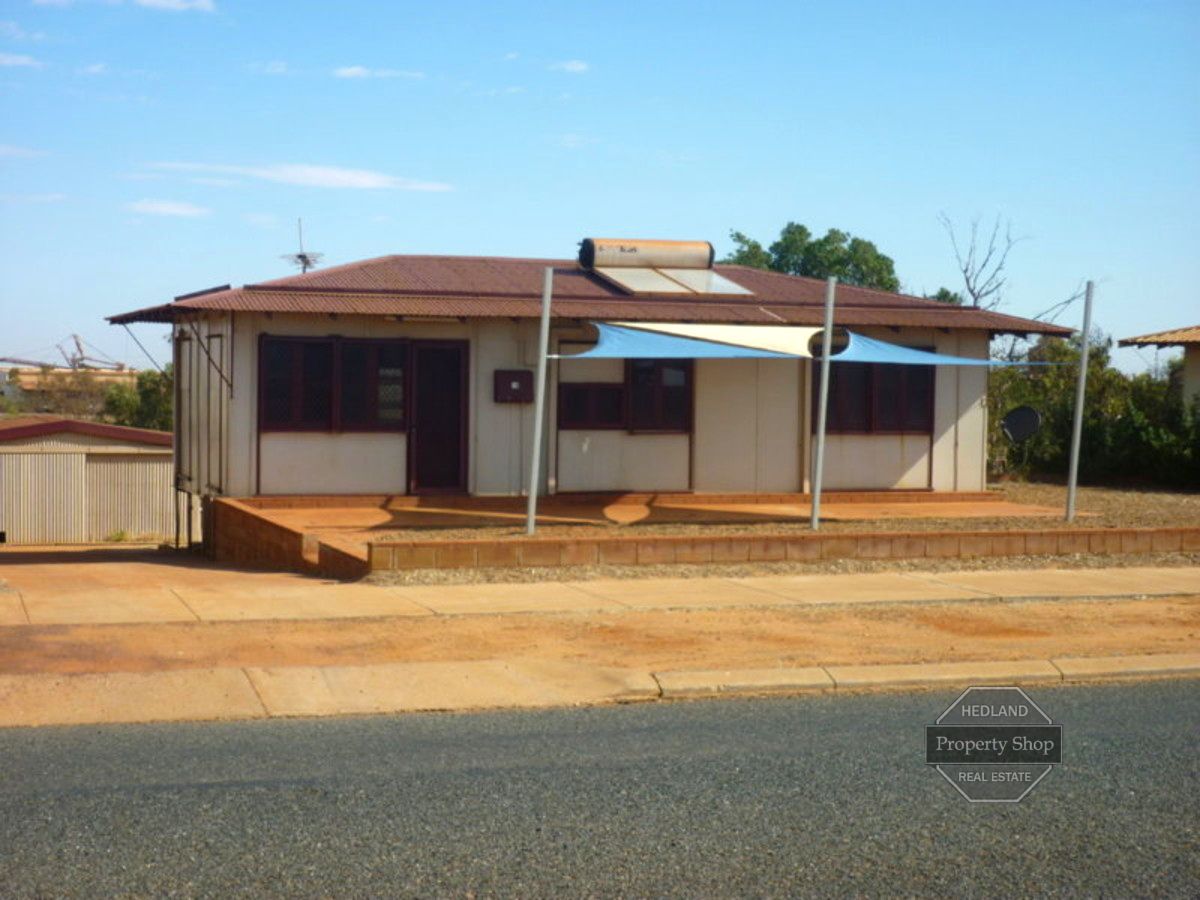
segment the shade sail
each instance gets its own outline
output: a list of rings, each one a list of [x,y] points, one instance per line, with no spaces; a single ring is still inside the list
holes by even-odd
[[[656,329],[646,330],[605,323],[594,323],[599,333],[597,344],[581,354],[557,355],[558,359],[591,358],[665,359],[684,358],[793,358],[795,354],[780,352],[749,346],[742,346],[660,332]],[[682,328],[702,328],[705,326],[678,326]],[[716,326],[720,328],[732,328],[737,326]]]
[[[916,349],[888,343],[849,331],[849,344],[843,351],[830,357],[831,362],[849,362],[915,365],[1004,366],[1013,364],[987,359],[961,357]]]
[[[761,326],[626,322],[612,323],[595,322],[600,337],[595,345],[583,353],[555,357],[561,359],[584,358],[811,358],[810,342],[819,344],[820,328],[797,326]],[[1021,364],[949,355],[895,345],[849,331],[849,341],[845,349],[831,357],[831,362],[849,362],[915,365],[999,366]]]

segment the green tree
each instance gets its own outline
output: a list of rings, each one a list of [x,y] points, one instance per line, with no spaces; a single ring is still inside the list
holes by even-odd
[[[782,228],[778,239],[767,248],[738,230],[730,233],[735,249],[721,262],[816,278],[838,277],[843,283],[894,292],[900,287],[891,258],[881,253],[873,243],[832,228],[822,237],[815,240],[807,227],[791,221]]]
[[[925,295],[925,298],[950,305],[960,306],[964,304],[964,298],[961,293],[949,289],[945,287],[940,287],[933,295]]]
[[[1080,453],[1080,479],[1092,482],[1138,482],[1200,488],[1200,409],[1185,407],[1171,370],[1128,376],[1111,365],[1111,339],[1098,334],[1092,336]],[[995,474],[1063,476],[1067,472],[1081,342],[1078,336],[1067,341],[1044,337],[1035,342],[1021,358],[1036,365],[993,369],[989,379],[989,458]],[[1011,445],[1000,431],[1000,420],[1009,410],[1027,404],[1040,412],[1043,422],[1040,431],[1019,448]]]
[[[113,385],[109,387],[104,400],[104,416],[114,424],[168,431],[172,429],[173,383],[172,367],[169,363],[162,373],[152,370],[146,370],[138,373],[136,387],[125,385]]]

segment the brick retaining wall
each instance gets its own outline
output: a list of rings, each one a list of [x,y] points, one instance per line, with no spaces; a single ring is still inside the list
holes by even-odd
[[[714,536],[676,535],[580,538],[540,538],[492,540],[423,540],[370,542],[367,559],[371,571],[426,568],[531,567],[612,564],[616,565],[804,561],[831,559],[908,559],[958,557],[1137,553],[1200,551],[1200,527],[987,531],[840,533],[834,534],[718,535]]]
[[[280,569],[290,571],[305,571],[308,564],[305,555],[305,534],[274,521],[239,501],[223,498],[214,498],[211,503],[212,523],[212,556],[216,561],[261,568]]]

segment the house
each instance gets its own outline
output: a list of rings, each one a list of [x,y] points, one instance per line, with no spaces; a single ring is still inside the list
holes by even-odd
[[[175,534],[177,494],[173,489],[172,434],[163,432],[103,424],[51,415],[0,416],[0,543],[24,544],[96,542],[114,538],[164,539]]]
[[[1183,362],[1182,391],[1185,404],[1192,402],[1200,403],[1200,325],[1181,328],[1123,339],[1119,341],[1119,346],[1183,347]]]
[[[736,265],[714,265],[708,243],[613,241],[640,266],[599,265],[585,240],[579,260],[407,255],[387,256],[237,288],[223,287],[178,297],[173,302],[110,317],[112,323],[155,322],[172,324],[176,382],[176,487],[203,496],[460,493],[511,496],[526,493],[533,426],[533,371],[537,363],[543,271],[554,267],[550,352],[571,355],[596,341],[596,322],[821,326],[825,283]],[[548,434],[540,490],[552,493],[613,491],[802,492],[810,487],[815,371],[812,359],[587,359],[551,361],[548,376]],[[832,366],[825,487],[832,489],[982,490],[986,471],[986,367],[845,364]],[[1068,329],[1046,323],[853,286],[838,287],[836,325],[885,342],[986,360],[990,337],[1001,333],[1068,335]]]

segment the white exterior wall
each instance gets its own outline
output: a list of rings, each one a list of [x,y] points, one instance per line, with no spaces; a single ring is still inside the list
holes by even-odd
[[[1191,402],[1200,403],[1200,345],[1189,345],[1184,347],[1184,356],[1182,381],[1183,395],[1185,406]]]
[[[828,435],[823,486],[830,490],[932,489],[938,491],[977,491],[986,489],[986,367],[940,366],[935,374],[933,435]],[[936,329],[863,329],[859,332],[886,342],[917,347],[934,347],[937,352],[973,358],[988,358],[988,335],[981,331],[943,331]],[[812,448],[810,440],[805,453],[805,472],[811,472]],[[806,378],[816,377],[813,363],[805,361]],[[815,419],[815,410],[805,409],[805,420]],[[805,406],[811,406],[809,389],[804,391]],[[812,434],[812,427],[806,422],[804,434]],[[811,486],[809,478],[805,478],[806,490]]]
[[[493,401],[493,372],[497,369],[532,369],[536,361],[536,323],[499,320],[436,323],[396,321],[374,317],[239,314],[231,346],[235,373],[233,396],[228,400],[227,493],[236,496],[273,493],[404,493],[407,489],[405,436],[395,434],[270,432],[258,439],[257,427],[259,335],[264,334],[287,336],[339,336],[353,338],[455,340],[468,341],[468,490],[474,494],[520,495],[525,489],[528,467],[527,452],[533,417],[532,404],[498,404]]]
[[[690,440],[687,434],[632,434],[623,430],[558,430],[552,414],[552,433],[557,435],[555,446],[556,491],[685,491],[689,490]],[[625,362],[619,359],[595,359],[560,362],[555,366],[556,376],[547,395],[549,407],[557,411],[558,384],[583,382],[620,383],[624,382]],[[570,345],[564,342],[559,345],[560,352]]]
[[[214,382],[192,372],[193,393],[210,397],[207,410],[192,415],[191,484],[221,484],[226,495],[244,496],[262,493],[402,493],[406,487],[405,441],[403,435],[280,433],[257,435],[258,343],[259,334],[461,340],[469,342],[468,491],[481,495],[521,495],[526,489],[533,405],[493,403],[493,372],[498,369],[535,369],[537,321],[401,322],[374,317],[238,314],[232,338],[223,338],[224,365],[235,386],[224,394],[225,413],[213,410]],[[631,490],[782,492],[808,490],[811,456],[808,361],[762,360],[698,360],[695,367],[694,435],[647,435],[616,430],[558,431],[556,422],[558,381],[623,381],[623,362],[617,359],[551,363],[547,388],[547,451],[543,492]],[[934,436],[830,436],[825,483],[828,489],[931,488],[946,491],[985,488],[986,410],[986,368],[941,367],[936,374]],[[863,329],[883,341],[935,348],[952,354],[986,357],[988,337],[982,332],[946,333],[928,329]],[[552,346],[580,337],[580,331],[555,328]],[[212,431],[224,424],[225,436],[213,445]],[[227,319],[213,319],[213,329],[226,328]]]
[[[260,445],[264,461],[259,494],[375,493],[404,494],[407,489],[406,464],[406,436],[398,433],[358,433],[336,434],[298,432],[269,432],[262,435]]]
[[[800,360],[708,359],[695,362],[694,490],[702,492],[793,492],[801,490],[801,403],[802,365]]]

